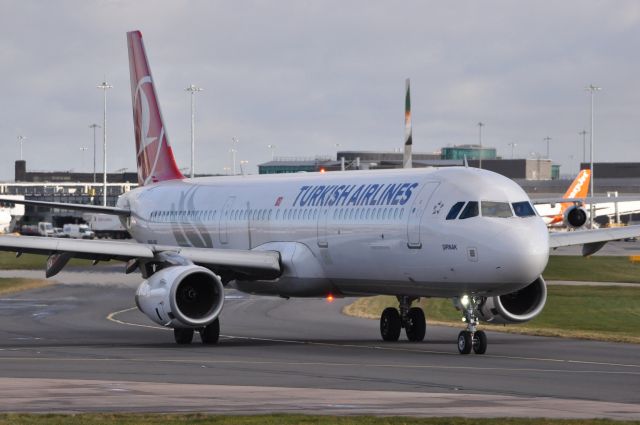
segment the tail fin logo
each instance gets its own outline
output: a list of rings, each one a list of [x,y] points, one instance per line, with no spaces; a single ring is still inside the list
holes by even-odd
[[[142,36],[139,31],[132,31],[127,34],[131,80],[131,88],[138,171],[138,181],[140,185],[168,180],[185,178],[178,168],[171,148],[168,139],[160,110],[158,99],[142,40]]]
[[[582,170],[574,182],[574,183],[565,196],[565,197],[570,199],[578,197],[582,197],[586,196],[586,193],[588,189],[587,185],[590,179],[590,170]]]

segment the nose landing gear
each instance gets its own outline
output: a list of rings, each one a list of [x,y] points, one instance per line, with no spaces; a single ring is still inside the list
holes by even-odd
[[[383,341],[398,341],[402,328],[404,328],[408,340],[414,342],[419,342],[424,339],[426,332],[426,322],[424,313],[422,309],[418,307],[411,307],[411,303],[418,299],[407,296],[398,296],[399,305],[399,309],[391,307],[385,309],[382,314],[380,320],[380,330]]]
[[[485,354],[487,347],[487,338],[485,332],[477,330],[478,320],[477,313],[479,305],[482,299],[477,297],[471,296],[471,297],[464,295],[460,301],[463,308],[463,321],[467,323],[467,329],[459,333],[458,338],[458,349],[461,354],[469,354],[473,350],[477,354]]]

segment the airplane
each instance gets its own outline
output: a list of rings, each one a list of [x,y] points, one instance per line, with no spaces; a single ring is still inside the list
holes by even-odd
[[[536,204],[536,202],[541,202],[532,199],[537,212],[549,227],[556,227],[577,228],[581,227],[587,222],[588,216],[587,210],[580,205],[573,202],[549,203],[543,202]],[[571,199],[586,198],[589,191],[589,185],[591,174],[591,170],[587,169],[583,169],[578,174],[563,196],[562,199]]]
[[[640,202],[637,197],[604,197],[600,196],[592,198],[588,196],[591,173],[590,169],[582,169],[563,196],[561,200],[541,198],[531,200],[538,212],[550,229],[559,229],[563,228],[571,230],[582,227],[588,222],[590,215],[590,202],[595,205],[594,220],[597,225],[609,222],[612,217],[640,213]]]
[[[380,318],[380,334],[384,341],[398,341],[403,328],[409,341],[423,341],[426,331],[425,312],[411,303],[422,297],[453,298],[461,311],[467,327],[458,334],[457,349],[462,354],[487,352],[486,332],[478,329],[480,321],[495,323],[523,323],[539,315],[548,296],[543,274],[552,247],[581,244],[588,253],[601,248],[607,241],[640,235],[640,226],[550,234],[543,220],[537,215],[526,193],[514,181],[490,171],[466,167],[349,171],[343,172],[186,178],[179,171],[167,136],[140,31],[127,32],[139,187],[120,196],[115,207],[82,205],[25,200],[23,204],[118,215],[136,242],[0,236],[0,250],[48,255],[46,277],[54,276],[74,257],[97,261],[118,260],[125,262],[125,273],[140,272],[143,279],[135,294],[136,305],[151,321],[173,330],[176,344],[191,344],[196,330],[204,344],[217,344],[226,286],[252,294],[288,297],[337,297],[387,294],[398,297],[398,307],[385,308]]]

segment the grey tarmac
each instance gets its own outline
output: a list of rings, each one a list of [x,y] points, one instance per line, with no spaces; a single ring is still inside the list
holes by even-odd
[[[134,411],[157,412],[197,411],[223,413],[256,413],[271,412],[437,416],[537,416],[573,418],[604,417],[623,419],[640,419],[640,345],[608,343],[490,333],[488,354],[460,356],[455,344],[458,328],[429,327],[425,343],[381,343],[377,321],[342,316],[341,309],[349,300],[310,300],[255,297],[229,290],[221,319],[222,336],[218,346],[202,346],[196,337],[192,346],[176,346],[171,331],[157,327],[133,307],[134,282],[116,273],[85,273],[86,283],[61,284],[0,298],[0,411],[49,412]],[[64,272],[56,279],[65,281]]]

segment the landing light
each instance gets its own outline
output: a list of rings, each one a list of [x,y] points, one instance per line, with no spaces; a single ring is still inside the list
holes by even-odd
[[[463,307],[467,307],[469,304],[469,297],[466,295],[464,295],[461,299],[460,301]]]
[[[326,298],[327,302],[331,303],[332,302],[334,301],[334,298],[332,294],[329,294]]]

